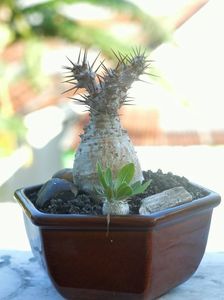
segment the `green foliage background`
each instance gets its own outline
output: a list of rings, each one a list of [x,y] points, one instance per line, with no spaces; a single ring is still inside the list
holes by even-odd
[[[88,0],[84,1],[74,0],[48,0],[26,5],[20,0],[1,0],[0,5],[0,53],[4,53],[4,50],[11,45],[19,41],[25,45],[25,52],[20,71],[15,71],[4,59],[0,58],[0,73],[2,78],[0,96],[0,118],[2,130],[4,127],[4,135],[7,129],[10,136],[21,139],[21,132],[24,132],[21,118],[14,113],[9,93],[10,85],[22,78],[28,81],[33,88],[39,90],[43,90],[48,83],[48,79],[41,69],[41,60],[44,49],[44,45],[47,39],[54,38],[64,41],[68,43],[77,44],[84,47],[92,47],[99,48],[105,56],[113,58],[111,48],[127,53],[129,53],[136,44],[135,40],[125,41],[103,28],[95,26],[73,19],[62,13],[62,7],[66,5],[81,4],[86,3],[101,7],[105,7],[127,18],[132,22],[137,22],[140,26],[142,34],[144,38],[144,47],[150,51],[169,37],[169,32],[162,27],[160,22],[147,14],[137,6],[131,2],[126,0]],[[10,126],[17,121],[17,127]]]

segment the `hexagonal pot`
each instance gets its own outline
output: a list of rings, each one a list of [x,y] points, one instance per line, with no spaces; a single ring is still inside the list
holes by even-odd
[[[112,216],[109,230],[107,235],[107,225],[105,216],[45,214],[36,209],[29,199],[32,192],[40,188],[40,185],[15,191],[15,197],[23,208],[26,228],[33,253],[37,257],[48,273],[52,282],[60,294],[67,299],[88,300],[127,300],[154,299],[187,280],[196,270],[199,265],[205,251],[213,208],[219,204],[221,196],[205,188],[209,195],[185,204],[146,216],[133,215],[129,216]]]

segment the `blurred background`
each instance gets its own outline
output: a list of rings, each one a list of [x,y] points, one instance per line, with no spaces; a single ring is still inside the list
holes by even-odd
[[[159,169],[175,172],[224,195],[223,171],[224,167],[224,140],[223,77],[224,63],[223,58],[224,48],[222,28],[224,29],[223,2],[218,0],[152,0],[148,1],[140,0],[91,0],[87,1],[69,0],[1,0],[0,5],[0,202],[13,201],[13,191],[19,187],[37,184],[46,180],[56,171],[64,167],[72,167],[74,152],[79,142],[79,135],[89,118],[82,108],[67,98],[73,93],[62,94],[70,86],[63,83],[63,65],[70,65],[66,57],[76,61],[80,48],[87,48],[91,62],[100,50],[102,56],[112,65],[114,58],[110,48],[128,53],[133,47],[140,46],[146,49],[149,56],[153,61],[150,71],[154,76],[145,75],[141,78],[149,83],[140,82],[135,83],[130,91],[130,96],[134,97],[134,105],[123,108],[121,114],[123,126],[127,129],[139,155],[143,169]]]

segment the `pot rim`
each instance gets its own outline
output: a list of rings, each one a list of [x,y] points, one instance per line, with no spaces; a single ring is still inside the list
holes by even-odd
[[[147,215],[136,215],[114,216],[110,216],[110,229],[125,228],[129,230],[135,229],[136,230],[148,230],[153,227],[164,224],[171,220],[177,221],[198,213],[205,210],[212,209],[220,203],[221,199],[220,195],[217,193],[192,182],[193,185],[201,188],[208,193],[208,195],[180,205]],[[107,216],[99,215],[61,214],[54,214],[44,213],[38,210],[30,200],[26,193],[32,191],[41,187],[41,185],[36,185],[25,188],[20,188],[15,191],[14,196],[17,201],[22,207],[25,214],[31,221],[34,224],[38,226],[51,228],[52,227],[66,228],[70,227],[74,229],[85,229],[89,228],[90,230],[101,229],[105,229],[107,222]]]

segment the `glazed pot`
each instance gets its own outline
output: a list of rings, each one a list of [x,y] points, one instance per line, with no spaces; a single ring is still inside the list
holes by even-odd
[[[88,300],[127,300],[154,299],[187,280],[196,270],[199,265],[205,251],[213,208],[219,204],[220,196],[212,191],[205,189],[209,195],[185,204],[146,216],[133,215],[129,216],[112,216],[108,234],[107,229],[107,222],[105,216],[45,214],[38,211],[29,199],[31,194],[41,186],[35,186],[15,191],[15,197],[23,208],[26,228],[29,240],[34,254],[47,271],[54,285],[60,294],[67,299]]]

